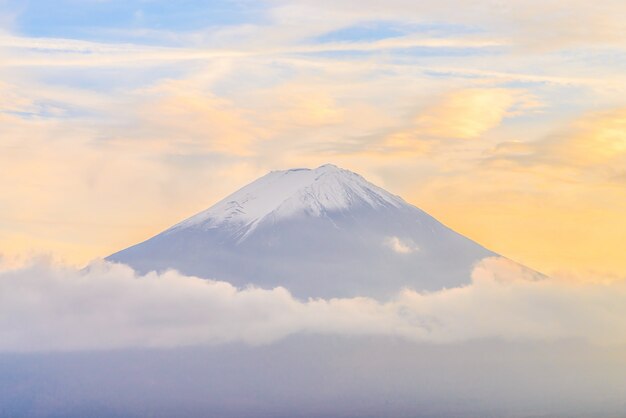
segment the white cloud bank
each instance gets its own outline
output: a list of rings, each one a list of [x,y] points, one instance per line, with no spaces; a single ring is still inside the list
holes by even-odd
[[[584,284],[555,279],[538,280],[504,259],[484,259],[474,270],[472,285],[430,293],[403,290],[391,301],[381,302],[366,298],[297,301],[285,288],[266,290],[256,288],[238,289],[227,283],[183,276],[175,272],[139,276],[127,266],[97,261],[83,270],[55,266],[39,261],[23,267],[0,270],[0,352],[126,348],[133,347],[172,347],[194,345],[209,345],[239,341],[255,344],[271,343],[292,334],[394,336],[420,342],[446,343],[485,338],[498,338],[508,340],[551,340],[577,338],[600,344],[626,344],[626,282]]]

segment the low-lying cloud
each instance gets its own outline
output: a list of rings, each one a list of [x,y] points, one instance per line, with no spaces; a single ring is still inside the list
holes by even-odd
[[[580,339],[599,344],[626,344],[626,282],[596,283],[571,282],[561,279],[542,279],[502,258],[488,258],[477,264],[469,286],[426,293],[404,288],[391,301],[379,301],[367,298],[297,300],[285,289],[234,288],[230,283],[184,276],[174,271],[139,276],[128,266],[98,261],[80,270],[37,260],[25,266],[0,270],[0,351],[8,352],[62,350],[84,350],[141,347],[171,347],[242,342],[253,344],[268,344],[294,334],[330,335],[395,336],[418,342],[447,343],[480,339],[539,340]]]
[[[397,253],[404,254],[409,254],[414,252],[419,251],[419,247],[411,240],[407,239],[402,239],[396,236],[392,236],[385,239],[384,244],[393,251]]]

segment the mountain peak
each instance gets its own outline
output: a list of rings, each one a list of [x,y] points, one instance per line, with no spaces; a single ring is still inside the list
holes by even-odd
[[[333,164],[327,163],[313,169],[309,168],[294,168],[283,170],[274,170],[269,173],[281,173],[288,174],[302,172],[313,172],[317,174],[328,173],[338,173],[336,174],[344,173],[357,174],[347,170],[339,167]]]
[[[331,164],[324,164],[314,169],[298,168],[271,172],[242,188],[206,210],[174,226],[172,230],[184,228],[199,228],[208,229],[228,225],[239,228],[246,226],[244,236],[253,231],[257,224],[264,219],[274,219],[302,215],[319,217],[329,213],[347,210],[359,206],[374,208],[388,206],[398,207],[406,204],[402,199],[372,184],[359,175]]]
[[[349,170],[344,170],[340,168],[333,164],[327,163],[325,164],[324,164],[315,169],[317,171],[347,171]]]

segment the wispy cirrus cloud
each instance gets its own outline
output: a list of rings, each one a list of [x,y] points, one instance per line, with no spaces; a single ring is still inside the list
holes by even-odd
[[[574,46],[611,44],[623,47],[625,39],[620,22],[626,12],[619,0],[606,0],[596,3],[575,0],[566,4],[558,0],[542,1],[529,1],[516,0],[500,4],[485,0],[462,5],[454,0],[439,1],[423,0],[419,1],[393,0],[383,5],[374,1],[362,1],[346,0],[329,2],[306,0],[294,1],[274,0],[269,3],[274,6],[269,13],[279,22],[286,24],[295,20],[302,24],[311,24],[325,15],[319,11],[333,11],[334,21],[346,24],[372,21],[425,22],[443,22],[460,25],[464,29],[471,28],[507,35],[517,44],[523,47],[541,50],[565,48]],[[550,27],[549,33],[544,29]]]
[[[142,65],[153,66],[176,62],[195,61],[204,61],[222,58],[238,58],[272,56],[287,56],[295,54],[312,54],[344,52],[348,53],[379,52],[416,48],[462,48],[477,49],[504,46],[504,41],[486,39],[458,38],[439,38],[416,36],[397,37],[370,42],[333,42],[258,46],[227,46],[220,48],[202,46],[190,47],[164,47],[135,44],[108,43],[58,38],[32,38],[6,35],[0,37],[0,48],[4,48],[12,52],[12,58],[5,61],[4,66],[40,66],[91,67],[130,66]]]

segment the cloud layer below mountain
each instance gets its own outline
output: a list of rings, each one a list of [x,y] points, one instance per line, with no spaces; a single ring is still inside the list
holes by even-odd
[[[6,352],[171,347],[210,345],[232,342],[242,342],[254,345],[269,344],[293,334],[355,336],[393,336],[411,341],[443,344],[484,339],[498,339],[512,341],[555,341],[573,338],[601,345],[626,344],[626,281],[579,281],[539,278],[502,258],[490,258],[482,261],[474,270],[471,285],[424,294],[410,289],[401,290],[393,300],[379,301],[367,298],[297,300],[284,287],[267,290],[253,287],[238,289],[225,282],[183,276],[174,271],[139,276],[127,266],[97,261],[81,270],[34,260],[21,267],[5,268],[0,274],[0,350]]]

